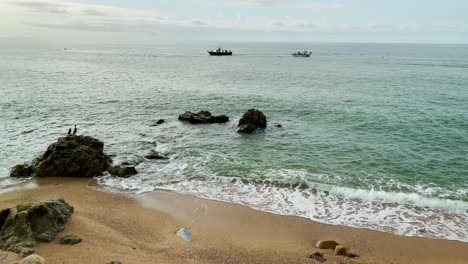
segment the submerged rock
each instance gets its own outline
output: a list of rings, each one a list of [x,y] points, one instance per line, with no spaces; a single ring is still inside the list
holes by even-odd
[[[321,240],[316,243],[316,247],[320,249],[331,249],[333,250],[340,244],[335,241],[331,240]]]
[[[229,121],[229,117],[225,115],[214,116],[208,111],[201,111],[197,113],[193,113],[189,111],[187,111],[184,113],[179,115],[178,119],[182,121],[186,121],[192,124],[205,124],[222,123],[226,123]]]
[[[145,157],[146,159],[155,160],[164,160],[169,158],[165,156],[164,156],[153,150],[151,150]]]
[[[238,132],[243,133],[252,133],[258,128],[266,128],[267,126],[267,119],[265,115],[260,111],[256,109],[250,109],[245,113],[244,113],[238,124]]]
[[[4,209],[0,211],[0,249],[15,252],[23,256],[31,255],[34,251],[33,247],[39,242],[51,242],[59,232],[63,231],[66,222],[73,212],[74,208],[62,199],[43,201],[21,204],[11,208]]]
[[[112,175],[119,177],[127,178],[133,175],[139,174],[138,173],[138,172],[134,166],[124,166],[119,165],[112,167],[109,172]]]
[[[152,126],[157,126],[162,124],[166,122],[165,121],[164,119],[159,119],[159,120],[151,125]]]
[[[46,152],[35,160],[32,167],[37,176],[81,177],[91,178],[107,170],[112,162],[111,158],[103,152],[104,144],[102,141],[88,136],[68,136],[57,139],[58,141],[49,146]]]
[[[17,165],[12,168],[10,174],[11,177],[26,177],[31,176],[34,172],[31,166],[30,166],[26,164],[21,164],[23,165]]]
[[[36,254],[34,254],[26,257],[19,262],[19,264],[45,264],[46,262],[46,260],[42,257]]]
[[[59,243],[62,244],[70,245],[74,245],[79,243],[83,240],[78,236],[74,235],[65,235],[65,236],[61,238]]]

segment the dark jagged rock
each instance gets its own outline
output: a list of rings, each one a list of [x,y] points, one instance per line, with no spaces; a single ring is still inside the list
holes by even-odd
[[[11,177],[26,177],[31,176],[34,172],[31,166],[30,166],[26,164],[21,164],[23,165],[17,165],[12,168],[10,174]]]
[[[242,117],[239,121],[238,128],[238,132],[243,133],[252,133],[258,128],[266,128],[267,126],[267,119],[265,115],[260,111],[256,109],[249,109]]]
[[[146,159],[155,160],[162,160],[169,159],[165,156],[164,156],[153,150],[149,152],[145,157]]]
[[[102,141],[88,136],[68,136],[57,139],[58,141],[49,146],[46,152],[35,160],[32,166],[36,175],[40,177],[45,176],[74,177],[83,177],[88,178],[93,177],[107,170],[112,163],[112,159],[103,152],[104,144]]]
[[[32,254],[34,251],[33,247],[39,242],[51,242],[59,232],[63,231],[66,222],[73,212],[74,208],[62,199],[52,200],[20,204],[14,207],[0,210],[0,249],[18,253],[23,257]]]
[[[182,121],[186,121],[192,124],[205,124],[222,123],[226,123],[229,121],[229,117],[225,115],[214,116],[208,111],[201,111],[197,113],[193,113],[188,111],[186,113],[180,114],[178,119]]]
[[[109,172],[112,175],[119,177],[127,178],[133,175],[139,174],[134,166],[123,166],[119,165],[111,168]]]
[[[60,239],[60,244],[73,245],[80,243],[82,240],[79,236],[73,235],[66,235]]]

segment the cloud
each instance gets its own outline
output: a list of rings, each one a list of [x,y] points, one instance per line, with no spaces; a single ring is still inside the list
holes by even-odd
[[[345,5],[336,3],[329,4],[319,3],[310,3],[305,1],[295,0],[241,0],[237,1],[232,0],[224,2],[215,1],[209,2],[209,5],[221,7],[229,7],[252,8],[272,8],[276,7],[283,8],[307,9],[326,10],[330,10],[342,8]]]
[[[404,34],[442,32],[463,32],[464,28],[446,24],[429,23],[416,25],[382,23],[382,21],[363,23],[346,24],[335,21],[326,23],[315,16],[294,16],[295,10],[281,13],[282,17],[263,15],[270,12],[245,12],[249,14],[228,14],[220,15],[216,10],[210,14],[205,12],[193,12],[185,16],[162,12],[152,9],[145,9],[125,8],[108,5],[100,5],[83,3],[78,0],[0,0],[0,22],[3,26],[0,37],[8,35],[18,37],[32,35],[47,38],[47,34],[60,36],[69,32],[71,36],[75,33],[91,33],[99,37],[103,33],[119,33],[118,35],[124,37],[128,34],[136,33],[146,37],[155,32],[167,31],[172,33],[183,32],[190,34],[195,28],[197,33],[205,32],[214,38],[219,34],[229,35],[233,32],[247,36],[256,37],[258,33],[284,36],[290,33],[306,37],[323,34],[327,34],[339,36],[344,32],[350,35],[379,34]],[[333,10],[344,6],[340,4],[320,4],[297,0],[229,0],[223,1],[205,0],[204,4],[216,5],[225,7],[234,6],[249,8],[283,8],[328,9]]]
[[[67,10],[66,5],[63,4],[58,2],[48,1],[9,1],[8,4],[11,5],[22,7],[29,9],[30,11],[37,12],[45,13],[60,14],[68,14]]]

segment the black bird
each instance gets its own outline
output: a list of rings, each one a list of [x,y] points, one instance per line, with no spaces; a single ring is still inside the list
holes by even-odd
[[[73,135],[76,135],[77,130],[77,126],[75,125],[73,133]]]
[[[68,133],[68,135],[71,135],[72,130],[73,129],[69,128]]]

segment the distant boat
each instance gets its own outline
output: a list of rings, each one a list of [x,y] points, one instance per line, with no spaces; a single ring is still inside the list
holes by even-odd
[[[213,51],[207,51],[210,55],[211,56],[232,56],[233,52],[229,50],[230,51],[226,50],[221,49],[223,48],[218,48],[217,50]]]
[[[313,52],[303,51],[302,52],[300,51],[298,52],[296,52],[292,54],[295,57],[310,57],[312,53]]]

